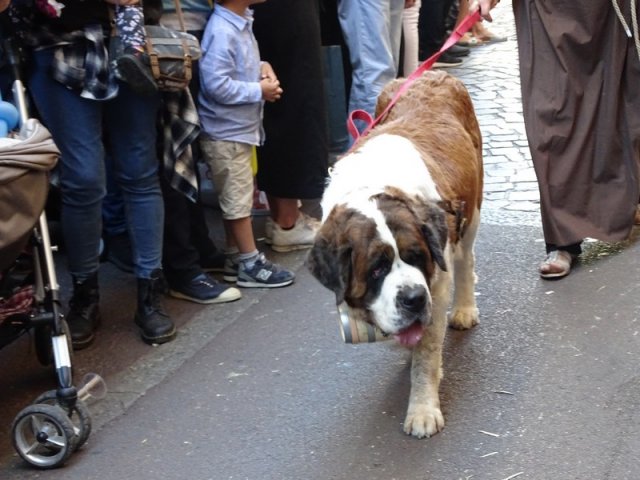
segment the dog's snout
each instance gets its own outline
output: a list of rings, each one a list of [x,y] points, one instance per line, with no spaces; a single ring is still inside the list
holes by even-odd
[[[427,302],[427,292],[424,286],[404,287],[399,293],[398,298],[400,305],[407,310],[414,313],[418,313],[423,310]]]

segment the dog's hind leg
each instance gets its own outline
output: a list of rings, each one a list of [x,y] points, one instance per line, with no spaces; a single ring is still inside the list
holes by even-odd
[[[411,390],[407,414],[404,424],[404,432],[420,438],[429,437],[444,429],[444,418],[440,409],[439,386],[442,375],[442,348],[447,324],[446,315],[450,297],[450,291],[452,280],[450,272],[440,272],[441,278],[434,282],[432,314],[432,322],[426,329],[423,338],[415,348],[412,355],[411,380]]]
[[[480,212],[476,211],[474,219],[469,225],[464,236],[454,248],[454,270],[454,291],[453,302],[451,312],[449,319],[449,325],[453,328],[462,330],[471,328],[479,323],[479,313],[476,305],[475,294],[475,284],[476,280],[475,267],[474,244],[479,224]]]

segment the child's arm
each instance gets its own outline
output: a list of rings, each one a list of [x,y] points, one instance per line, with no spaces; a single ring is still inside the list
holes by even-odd
[[[261,102],[263,96],[258,72],[255,72],[255,80],[249,78],[251,73],[247,72],[245,80],[236,79],[237,71],[236,63],[227,45],[234,40],[219,34],[215,35],[208,30],[203,38],[202,45],[203,56],[200,60],[200,78],[202,94],[218,103],[229,105]]]

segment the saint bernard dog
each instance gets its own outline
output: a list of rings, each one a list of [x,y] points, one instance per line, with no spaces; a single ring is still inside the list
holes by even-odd
[[[442,370],[442,348],[447,324],[456,329],[469,329],[479,322],[474,293],[475,274],[474,241],[479,224],[483,181],[481,135],[469,93],[460,81],[442,71],[428,71],[416,80],[400,98],[384,120],[358,141],[348,153],[336,162],[321,202],[323,213],[322,223],[306,263],[314,277],[335,293],[338,305],[343,302],[386,334],[391,335],[401,344],[412,348],[411,389],[407,415],[404,424],[404,431],[419,438],[431,436],[442,430],[444,423],[438,393]],[[376,116],[383,111],[403,81],[397,80],[387,86],[378,99]],[[448,322],[447,311],[452,299]]]

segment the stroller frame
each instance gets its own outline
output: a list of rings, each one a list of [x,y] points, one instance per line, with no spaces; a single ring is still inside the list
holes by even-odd
[[[28,463],[38,468],[47,469],[62,466],[73,452],[85,443],[91,431],[91,418],[87,407],[78,396],[78,391],[73,385],[73,376],[71,358],[70,331],[61,311],[60,292],[53,256],[56,247],[52,246],[46,215],[43,208],[29,240],[33,251],[33,303],[29,313],[10,317],[9,322],[23,330],[35,329],[36,352],[41,363],[48,364],[52,361],[55,366],[58,388],[42,394],[31,404],[18,413],[12,424],[13,445],[20,456]],[[12,90],[15,104],[19,114],[19,126],[21,129],[29,117],[28,113],[25,87],[21,79],[17,48],[9,41],[4,41],[5,51],[13,71],[14,79]],[[50,345],[44,337],[46,333],[50,333]]]

